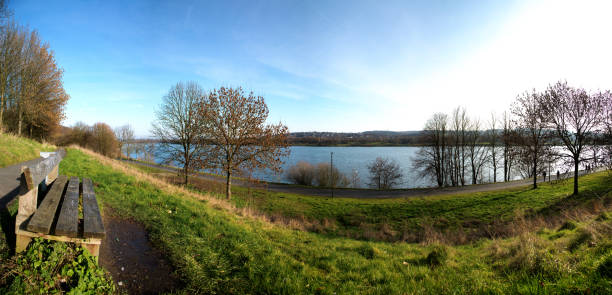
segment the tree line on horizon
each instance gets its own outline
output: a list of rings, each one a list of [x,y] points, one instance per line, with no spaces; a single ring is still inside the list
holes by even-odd
[[[36,30],[31,30],[17,23],[12,17],[12,13],[8,8],[5,1],[0,0],[0,132],[9,132],[19,135],[23,135],[40,140],[47,140],[53,137],[60,128],[60,124],[64,117],[64,108],[69,98],[63,87],[63,70],[57,64],[49,44],[43,41]]]
[[[440,187],[482,183],[484,178],[482,174],[484,167],[490,167],[493,172],[493,182],[497,182],[497,170],[503,170],[503,181],[511,181],[513,173],[518,173],[525,178],[533,178],[533,188],[537,188],[537,177],[546,173],[545,166],[559,161],[573,170],[574,182],[573,193],[578,195],[578,178],[580,166],[589,167],[597,167],[612,164],[612,95],[609,90],[603,91],[588,91],[584,89],[571,87],[565,82],[558,82],[551,85],[544,91],[532,90],[519,95],[508,111],[499,116],[492,114],[489,120],[484,123],[479,119],[470,117],[464,107],[458,107],[449,115],[442,113],[436,113],[426,122],[423,132],[423,138],[428,144],[420,148],[412,166],[419,171],[421,177],[430,178]],[[487,138],[486,145],[481,144],[483,136]]]

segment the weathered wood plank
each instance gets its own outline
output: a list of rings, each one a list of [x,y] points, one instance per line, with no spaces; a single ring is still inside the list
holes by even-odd
[[[65,155],[65,151],[59,149],[59,151],[48,157],[43,160],[37,164],[30,167],[28,167],[30,171],[32,183],[36,186],[46,179],[47,175],[48,175],[53,171],[55,167],[57,167]]]
[[[26,166],[22,166],[21,171],[22,171],[21,178],[21,192],[22,194],[33,189],[34,187],[34,183],[32,178],[32,174],[30,168]]]
[[[71,237],[77,237],[78,233],[78,224],[79,202],[79,177],[71,177],[63,199],[63,202],[54,233],[55,235]]]
[[[93,188],[93,184],[91,180],[92,179],[84,178],[82,183],[83,193],[83,209],[84,227],[83,238],[104,238],[105,234],[105,231],[97,202]]]
[[[60,175],[53,184],[51,190],[49,191],[29,222],[27,228],[29,231],[47,234],[50,233],[52,224],[57,212],[60,201],[66,185],[69,179],[64,175]]]
[[[50,235],[22,230],[17,230],[16,233],[17,236],[34,237],[38,237],[50,240],[58,241],[63,242],[68,242],[80,244],[101,244],[101,239],[93,238],[78,238],[80,237],[73,238],[62,236]]]

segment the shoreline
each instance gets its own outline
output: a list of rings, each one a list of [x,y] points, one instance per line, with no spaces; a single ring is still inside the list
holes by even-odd
[[[334,188],[334,197],[341,198],[374,199],[420,197],[457,194],[462,193],[474,193],[526,187],[530,186],[534,180],[532,178],[505,182],[486,183],[454,187],[405,188],[385,190],[381,190],[369,188]],[[307,186],[291,184],[261,181],[250,181],[245,178],[235,178],[234,185],[245,187],[251,187],[265,189],[276,192],[297,194],[316,197],[330,197],[332,189],[313,186]],[[164,166],[131,159],[122,161],[138,165],[172,172],[176,172],[181,169],[171,166]],[[214,181],[224,181],[223,176],[214,174],[198,172],[191,175],[193,176]],[[572,171],[571,173],[563,174],[560,180],[554,179],[549,182],[562,181],[574,176]],[[537,183],[548,182],[540,176]],[[592,171],[591,173],[595,173],[606,168],[601,168]],[[581,176],[588,174],[582,169],[580,175]]]

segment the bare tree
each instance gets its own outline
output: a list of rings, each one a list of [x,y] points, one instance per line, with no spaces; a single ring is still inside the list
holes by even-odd
[[[210,144],[200,166],[210,166],[224,171],[226,175],[226,198],[231,199],[231,179],[234,172],[238,172],[242,169],[252,170],[257,169],[268,169],[278,172],[285,156],[289,153],[287,140],[288,128],[280,123],[274,125],[266,123],[269,111],[263,97],[254,95],[251,91],[247,96],[241,88],[222,88],[212,91],[205,100],[201,101],[198,111],[199,116],[202,120],[204,127],[200,137],[202,144]]]
[[[498,166],[497,148],[499,139],[497,127],[498,119],[495,113],[492,111],[488,128],[489,126],[488,136],[490,152],[489,153],[493,171],[493,182],[497,182],[497,164]]]
[[[468,130],[471,122],[465,108],[461,107],[457,107],[453,112],[452,117],[452,134],[454,139],[453,154],[452,160],[453,162],[452,166],[454,171],[454,185],[465,185],[466,181],[465,182],[466,161],[468,157],[466,147],[468,135]]]
[[[467,155],[466,147],[468,132],[468,128],[470,124],[470,120],[465,109],[466,108],[458,107],[453,110],[450,122],[450,127],[447,133],[446,148],[445,166],[446,182],[453,186],[465,185],[465,175]]]
[[[131,145],[134,140],[134,131],[130,124],[126,124],[115,129],[115,134],[117,138],[119,143],[119,147],[120,155],[125,154],[128,159],[131,155]]]
[[[201,124],[202,120],[198,111],[199,105],[203,102],[204,94],[200,86],[194,82],[183,83],[179,82],[170,89],[167,95],[165,95],[159,109],[156,112],[156,120],[152,126],[152,133],[160,141],[158,145],[159,153],[164,163],[175,163],[182,165],[185,183],[187,185],[189,175],[198,162],[203,150],[203,145],[196,142],[197,138],[202,132]]]
[[[351,174],[350,177],[349,181],[352,188],[359,188],[360,186],[361,179],[360,178],[359,173],[357,169],[353,169]]]
[[[480,142],[482,133],[480,126],[480,121],[477,119],[473,120],[468,133],[467,140],[467,147],[468,155],[470,162],[472,184],[477,184],[483,168],[487,161],[487,150],[485,146]]]
[[[605,120],[603,115],[605,110],[605,94],[601,92],[590,94],[584,89],[570,87],[566,82],[559,82],[549,87],[545,95],[540,96],[542,105],[542,109],[546,112],[548,121],[556,132],[557,137],[561,140],[571,160],[574,170],[574,179],[573,194],[578,195],[578,182],[579,164],[590,159],[584,157],[586,153],[583,152],[593,143],[595,133],[602,125]]]
[[[377,157],[375,160],[368,164],[368,168],[370,173],[370,185],[379,189],[389,189],[396,185],[401,184],[403,176],[399,164],[395,161],[385,158]]]
[[[537,188],[538,165],[547,152],[546,142],[548,135],[546,128],[548,120],[540,102],[542,94],[535,91],[535,89],[518,96],[512,107],[512,112],[515,117],[514,125],[516,126],[517,139],[523,150],[523,155],[529,159],[533,178],[533,189]]]
[[[512,180],[511,173],[516,154],[514,125],[512,120],[508,112],[504,112],[502,120],[502,136],[503,152],[504,178],[504,182]]]
[[[602,156],[600,160],[601,164],[607,165],[608,169],[612,169],[612,93],[609,91],[605,91],[605,105],[603,133],[603,137],[602,142],[603,148]]]
[[[435,113],[426,123],[423,133],[424,140],[427,144],[424,146],[420,147],[413,160],[413,167],[419,171],[420,177],[426,178],[430,178],[437,183],[439,187],[445,186],[445,167],[446,141],[446,132],[448,121],[447,115],[442,113]]]

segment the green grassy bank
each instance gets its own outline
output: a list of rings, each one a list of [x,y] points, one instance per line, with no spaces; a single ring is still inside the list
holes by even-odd
[[[42,144],[36,141],[4,133],[0,133],[0,168],[26,161],[38,158],[40,152],[49,151],[54,151],[56,147],[48,144]]]
[[[137,220],[146,227],[154,244],[167,254],[185,284],[184,292],[221,293],[337,294],[474,293],[562,293],[583,292],[604,293],[612,291],[610,268],[612,263],[611,221],[606,214],[576,223],[561,230],[545,229],[511,238],[495,240],[483,240],[463,246],[424,245],[400,243],[370,242],[287,229],[211,207],[209,203],[186,196],[167,193],[146,182],[103,165],[80,151],[70,150],[61,165],[62,173],[94,178],[96,194],[106,207],[112,207],[117,214]]]
[[[534,191],[507,191],[508,205],[499,194],[497,199],[491,199],[487,194],[408,200],[322,200],[325,209],[316,209],[339,217],[335,210],[343,210],[342,201],[350,208],[369,208],[367,212],[375,212],[375,207],[404,206],[395,211],[439,213],[458,221],[471,214],[485,219],[541,204],[532,211],[558,213],[563,207],[603,206],[598,215],[586,215],[557,227],[543,227],[508,238],[486,239],[458,246],[435,243],[427,245],[419,244],[363,241],[332,235],[293,230],[239,214],[188,195],[167,191],[152,183],[102,164],[92,157],[78,150],[70,149],[59,167],[62,174],[92,178],[102,209],[112,208],[115,213],[142,223],[148,231],[150,239],[171,261],[184,284],[179,293],[270,294],[539,294],[547,293],[564,294],[588,293],[603,294],[612,292],[612,213],[597,201],[609,198],[601,175],[584,178],[582,188],[593,192],[571,200],[559,192],[557,197],[546,197],[562,187],[552,187]],[[315,208],[316,199],[295,196],[280,208],[288,208],[303,203]],[[52,261],[53,254],[39,256],[43,261],[29,259],[34,254],[30,253],[15,260],[33,264]],[[61,249],[56,251],[54,246],[37,244],[32,249],[46,253],[71,252]],[[91,283],[107,286],[100,273],[92,270]],[[7,261],[6,249],[1,248],[0,265]],[[283,204],[287,200],[267,200],[266,202]],[[456,206],[455,210],[445,205],[446,201]],[[254,202],[237,199],[236,204]],[[259,198],[274,198],[279,196],[271,194]],[[294,212],[313,210],[305,207]],[[438,207],[427,212],[428,205]],[[525,226],[517,221],[515,227]],[[30,267],[38,275],[37,267]],[[496,210],[495,201],[501,204]]]
[[[451,195],[382,199],[332,198],[283,193],[234,186],[231,202],[238,207],[251,207],[273,218],[286,218],[295,220],[311,231],[339,236],[388,241],[405,241],[418,242],[428,239],[431,233],[435,232],[451,241],[463,243],[484,237],[507,236],[512,230],[513,224],[517,218],[544,219],[548,222],[558,224],[564,221],[559,216],[569,210],[582,209],[589,210],[604,206],[609,206],[612,202],[612,175],[607,171],[580,177],[580,196],[571,196],[573,183],[571,179],[540,184],[536,191],[527,186],[519,188],[473,193],[459,193]],[[223,184],[192,177],[190,187],[197,191],[204,191],[220,199],[225,199]],[[166,171],[134,164],[134,167],[146,173],[163,177],[172,177],[177,181],[183,180]]]

